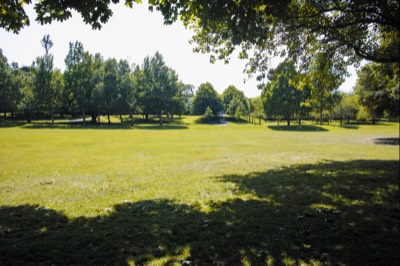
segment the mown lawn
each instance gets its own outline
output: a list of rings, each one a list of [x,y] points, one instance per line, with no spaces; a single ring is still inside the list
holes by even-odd
[[[273,123],[258,125],[246,124],[210,125],[196,124],[194,117],[185,117],[161,128],[155,124],[138,124],[133,127],[117,125],[84,126],[59,124],[54,126],[37,122],[31,125],[17,124],[0,128],[0,264],[11,265],[43,264],[48,265],[82,264],[97,265],[230,265],[396,265],[400,264],[399,201],[399,124],[357,125],[341,127],[337,124],[321,126],[309,123],[302,126],[280,127]]]

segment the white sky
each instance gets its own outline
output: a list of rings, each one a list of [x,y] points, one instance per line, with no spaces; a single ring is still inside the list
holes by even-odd
[[[36,23],[32,4],[26,8],[32,24],[16,34],[0,29],[0,46],[9,63],[16,62],[20,65],[31,65],[37,56],[44,54],[44,49],[39,42],[45,34],[49,34],[54,44],[50,52],[54,55],[55,67],[64,70],[65,66],[64,61],[69,49],[69,42],[80,41],[83,45],[85,50],[93,54],[100,53],[105,58],[127,59],[131,64],[142,64],[144,58],[149,55],[153,56],[157,50],[162,54],[167,65],[175,70],[184,83],[192,84],[197,88],[201,83],[210,82],[220,94],[231,84],[244,92],[247,97],[255,97],[260,95],[261,91],[257,89],[257,82],[254,77],[250,79],[243,72],[245,61],[239,60],[233,55],[229,64],[218,61],[213,64],[209,63],[209,55],[193,53],[193,46],[188,43],[193,33],[185,28],[180,21],[168,26],[164,26],[162,16],[158,11],[150,12],[145,4],[135,5],[130,9],[121,4],[113,6],[113,15],[107,23],[103,25],[102,30],[92,30],[91,26],[84,24],[79,14],[73,13],[72,18],[61,23],[57,22],[43,26]],[[356,74],[354,68],[349,70],[352,75],[340,88],[344,91],[351,91],[356,79]]]

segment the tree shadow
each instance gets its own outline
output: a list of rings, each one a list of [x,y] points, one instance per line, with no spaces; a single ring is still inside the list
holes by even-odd
[[[396,146],[400,145],[400,138],[396,137],[392,138],[378,138],[374,139],[374,143],[380,145],[392,145]]]
[[[10,121],[6,122],[1,122],[0,127],[20,127],[26,129],[80,129],[85,130],[89,129],[94,130],[119,130],[123,129],[128,130],[134,129],[161,130],[170,130],[187,129],[189,126],[181,121],[177,121],[177,123],[166,123],[162,126],[159,126],[158,121],[157,123],[153,122],[136,123],[132,126],[128,121],[121,123],[106,123],[102,122],[92,123],[90,121],[85,124],[82,122],[55,122],[54,124],[50,122],[36,122],[28,123],[20,121]]]
[[[203,211],[199,206],[179,203],[169,200],[150,200],[122,203],[105,210],[104,216],[69,218],[59,212],[36,205],[0,206],[0,260],[3,265],[43,264],[126,265],[130,264],[143,265],[155,264],[168,265],[178,264],[205,265],[241,265],[245,263],[252,265],[314,264],[343,265],[398,265],[400,258],[398,254],[399,246],[399,167],[397,161],[352,161],[348,162],[329,162],[318,164],[288,167],[259,173],[216,177],[216,181],[223,183],[233,196],[231,200],[210,202],[210,211]]]
[[[204,116],[200,116],[200,117],[194,120],[195,125],[196,124],[200,124],[215,125],[227,124],[227,118],[225,117],[215,116],[208,118]]]
[[[19,127],[24,125],[27,123],[24,121],[12,119],[8,119],[0,118],[0,128],[15,127]]]
[[[20,127],[27,129],[81,129],[85,130],[89,129],[98,130],[106,130],[127,129],[131,129],[133,128],[130,124],[126,123],[93,123],[93,124],[89,122],[86,124],[81,123],[83,122],[59,122],[52,124],[51,122],[45,123],[35,122],[37,123],[32,123],[26,124]]]
[[[346,129],[350,129],[354,130],[359,129],[359,126],[354,124],[343,124],[338,126],[341,128]]]
[[[271,126],[273,125],[267,127],[269,128],[276,131],[287,131],[306,132],[324,132],[329,130],[327,129],[322,127],[310,125],[306,125],[298,126],[300,125],[284,126]]]
[[[163,124],[163,126],[157,125],[138,125],[135,127],[139,129],[150,130],[177,130],[188,129],[188,127],[187,125],[177,124]]]

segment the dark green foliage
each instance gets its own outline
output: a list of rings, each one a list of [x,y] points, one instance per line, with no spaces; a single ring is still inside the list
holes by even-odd
[[[362,68],[358,73],[358,79],[355,88],[355,93],[360,103],[367,111],[370,118],[376,118],[385,115],[389,117],[399,117],[399,113],[400,69],[399,64],[385,64],[371,63],[362,67]]]
[[[296,79],[298,74],[293,61],[285,61],[279,65],[276,69],[270,71],[268,75],[269,81],[262,91],[262,97],[264,105],[264,109],[267,115],[273,117],[286,119],[288,127],[290,125],[290,121],[294,115],[301,116],[305,103],[310,99],[310,90],[309,86],[305,86],[302,88],[297,88],[291,84],[292,79]]]
[[[253,73],[258,70],[262,79],[268,67],[271,56],[280,55],[306,64],[310,62],[316,52],[329,54],[337,65],[349,65],[364,59],[384,63],[400,62],[399,39],[400,25],[399,17],[400,7],[399,1],[389,0],[371,1],[367,0],[351,1],[342,0],[334,1],[294,1],[288,0],[280,1],[268,0],[240,1],[222,0],[218,1],[188,0],[149,1],[149,10],[157,9],[163,14],[165,24],[171,24],[179,18],[188,27],[195,29],[195,35],[192,41],[196,44],[195,51],[212,53],[211,60],[219,59],[227,61],[236,47],[240,47],[239,58],[248,59],[248,72]],[[42,24],[50,23],[55,20],[63,21],[71,17],[73,10],[79,12],[84,22],[98,30],[112,15],[110,4],[121,2],[117,0],[94,0],[68,1],[44,0],[35,3],[36,20]],[[17,32],[30,23],[24,9],[24,4],[30,4],[31,0],[18,1],[6,0],[0,4],[0,27],[10,31]],[[129,7],[140,0],[125,0],[125,4]]]
[[[211,108],[214,115],[217,116],[223,111],[224,107],[223,108],[223,103],[220,96],[210,83],[207,82],[200,85],[195,95],[192,103],[191,110],[192,114],[197,115],[203,115],[208,107]]]
[[[83,123],[86,124],[86,114],[96,112],[96,108],[90,105],[92,94],[94,87],[92,83],[92,58],[90,54],[84,50],[83,45],[78,42],[70,43],[69,50],[68,54],[65,60],[65,63],[67,68],[64,74],[66,86],[71,92],[74,100],[76,101],[78,107],[82,114],[83,118]]]

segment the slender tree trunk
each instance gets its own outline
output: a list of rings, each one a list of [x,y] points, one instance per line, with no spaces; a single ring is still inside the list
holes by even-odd
[[[163,126],[162,116],[160,112],[159,114],[160,124],[160,126]]]
[[[132,110],[130,110],[130,114],[131,126],[134,126],[134,122]]]
[[[320,125],[323,125],[323,109],[321,104],[320,109]]]
[[[145,115],[145,120],[148,121],[149,119],[149,114],[147,112]]]
[[[6,118],[7,113],[4,109],[4,118]]]
[[[54,124],[54,113],[55,112],[51,111],[51,116],[52,124]]]
[[[350,118],[351,117],[347,116],[347,124],[350,124]]]
[[[97,120],[97,115],[95,114],[91,114],[91,122],[92,124],[96,124]]]
[[[30,110],[27,110],[26,112],[27,118],[26,116],[27,122],[27,123],[31,123],[32,121],[31,117],[31,113]]]
[[[287,126],[290,126],[290,115],[287,115]]]
[[[119,115],[121,123],[123,123],[123,119],[121,114]]]
[[[86,125],[86,113],[84,108],[83,111],[83,125]]]
[[[108,115],[107,113],[108,123],[109,124],[111,124],[110,117],[109,113]]]

